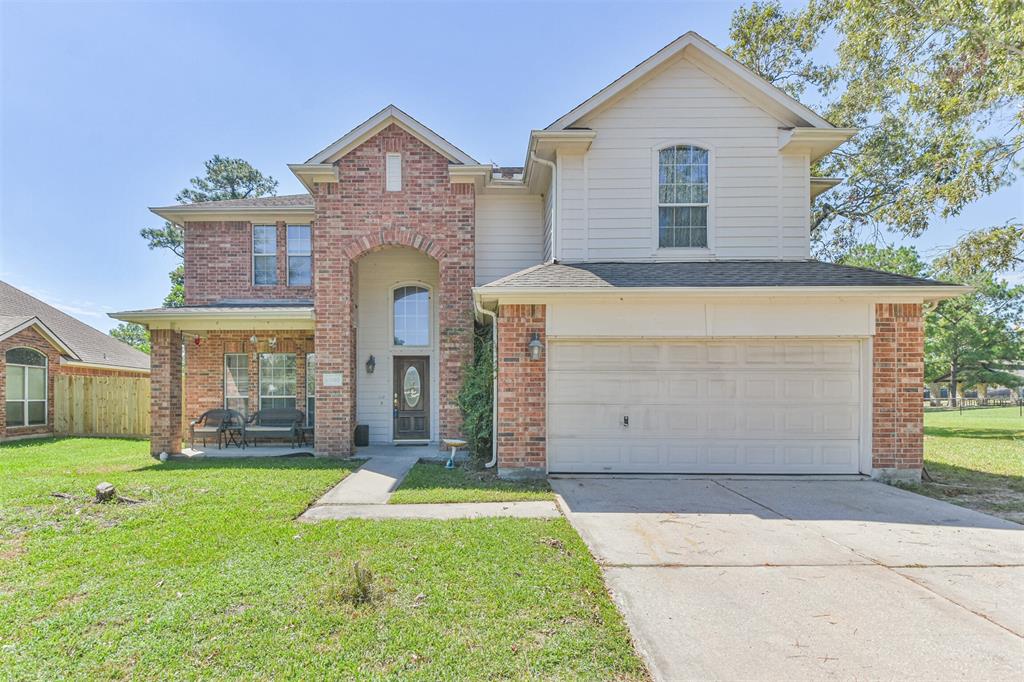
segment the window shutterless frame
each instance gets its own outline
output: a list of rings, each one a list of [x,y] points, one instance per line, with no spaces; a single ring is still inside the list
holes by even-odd
[[[295,353],[261,353],[259,357],[259,409],[284,408],[296,408],[296,382],[297,376],[296,357]]]
[[[289,224],[286,229],[287,235],[287,246],[288,286],[312,286],[312,232],[310,224]]]
[[[253,285],[277,285],[277,224],[252,224]]]
[[[688,139],[676,139],[663,142],[652,148],[651,180],[652,184],[652,256],[685,259],[706,257],[714,253],[715,237],[715,147],[703,141]],[[705,161],[689,159],[681,163],[682,168],[673,165],[666,179],[662,168],[663,152],[680,149],[693,150],[704,157]],[[662,233],[662,215],[670,220],[669,230],[672,238],[663,246]],[[699,171],[698,177],[689,177],[695,169]],[[700,220],[702,213],[705,220]]]
[[[44,426],[48,425],[48,409],[49,405],[48,388],[48,361],[46,355],[32,348],[19,347],[10,349],[5,353],[6,393],[6,426],[10,428]],[[34,413],[38,414],[41,405],[41,417],[34,417]]]
[[[249,368],[249,356],[245,353],[225,353],[224,358],[224,379],[223,391],[225,408],[235,410],[244,416],[248,416]]]

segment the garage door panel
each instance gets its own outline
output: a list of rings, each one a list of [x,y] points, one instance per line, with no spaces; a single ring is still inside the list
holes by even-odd
[[[548,393],[549,471],[609,471],[725,473],[856,473],[859,468],[859,438],[861,422],[860,342],[848,340],[750,340],[663,342],[552,342],[549,351]],[[629,427],[622,425],[628,415]]]
[[[787,441],[739,440],[724,442],[720,440],[689,440],[685,442],[672,443],[634,439],[627,441],[611,442],[606,439],[553,438],[548,442],[556,456],[551,463],[551,471],[561,473],[600,473],[605,472],[727,474],[732,473],[763,474],[811,473],[826,474],[844,474],[856,470],[858,449],[857,440],[835,441],[828,444],[815,443],[797,444]]]

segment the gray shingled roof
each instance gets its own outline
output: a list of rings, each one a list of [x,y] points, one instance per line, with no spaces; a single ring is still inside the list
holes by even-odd
[[[111,314],[116,318],[138,316],[162,316],[201,315],[227,312],[240,313],[257,313],[269,311],[288,313],[307,313],[313,311],[313,301],[306,299],[295,299],[291,300],[265,301],[230,300],[206,305],[193,305],[122,311]]]
[[[555,263],[534,266],[490,283],[484,287],[521,288],[649,288],[684,287],[859,286],[922,286],[949,285],[943,282],[815,261],[748,261],[631,263],[609,262],[569,264]]]
[[[0,280],[0,334],[33,317],[37,317],[47,327],[84,362],[102,365],[149,370],[150,360],[148,355],[88,325]]]
[[[314,204],[311,195],[307,193],[299,194],[262,197],[204,202],[157,207],[153,210],[183,209],[183,208],[199,210],[214,208],[305,208],[314,209]]]

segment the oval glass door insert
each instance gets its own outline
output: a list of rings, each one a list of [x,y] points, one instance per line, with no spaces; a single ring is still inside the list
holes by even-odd
[[[420,401],[421,395],[421,382],[419,372],[415,366],[409,366],[405,373],[403,381],[403,392],[407,408],[413,409],[417,407]]]

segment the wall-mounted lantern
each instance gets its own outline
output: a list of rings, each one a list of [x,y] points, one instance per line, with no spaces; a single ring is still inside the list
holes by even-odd
[[[254,333],[249,339],[250,343],[254,345],[258,344],[258,338]]]
[[[276,348],[277,344],[277,340],[276,335],[275,337],[271,337],[268,341],[268,345],[272,350]]]
[[[376,364],[375,357],[371,354],[365,364],[367,374],[374,374]]]
[[[543,345],[540,339],[539,333],[534,332],[532,338],[527,347],[529,354],[531,360],[540,360],[543,350]]]

